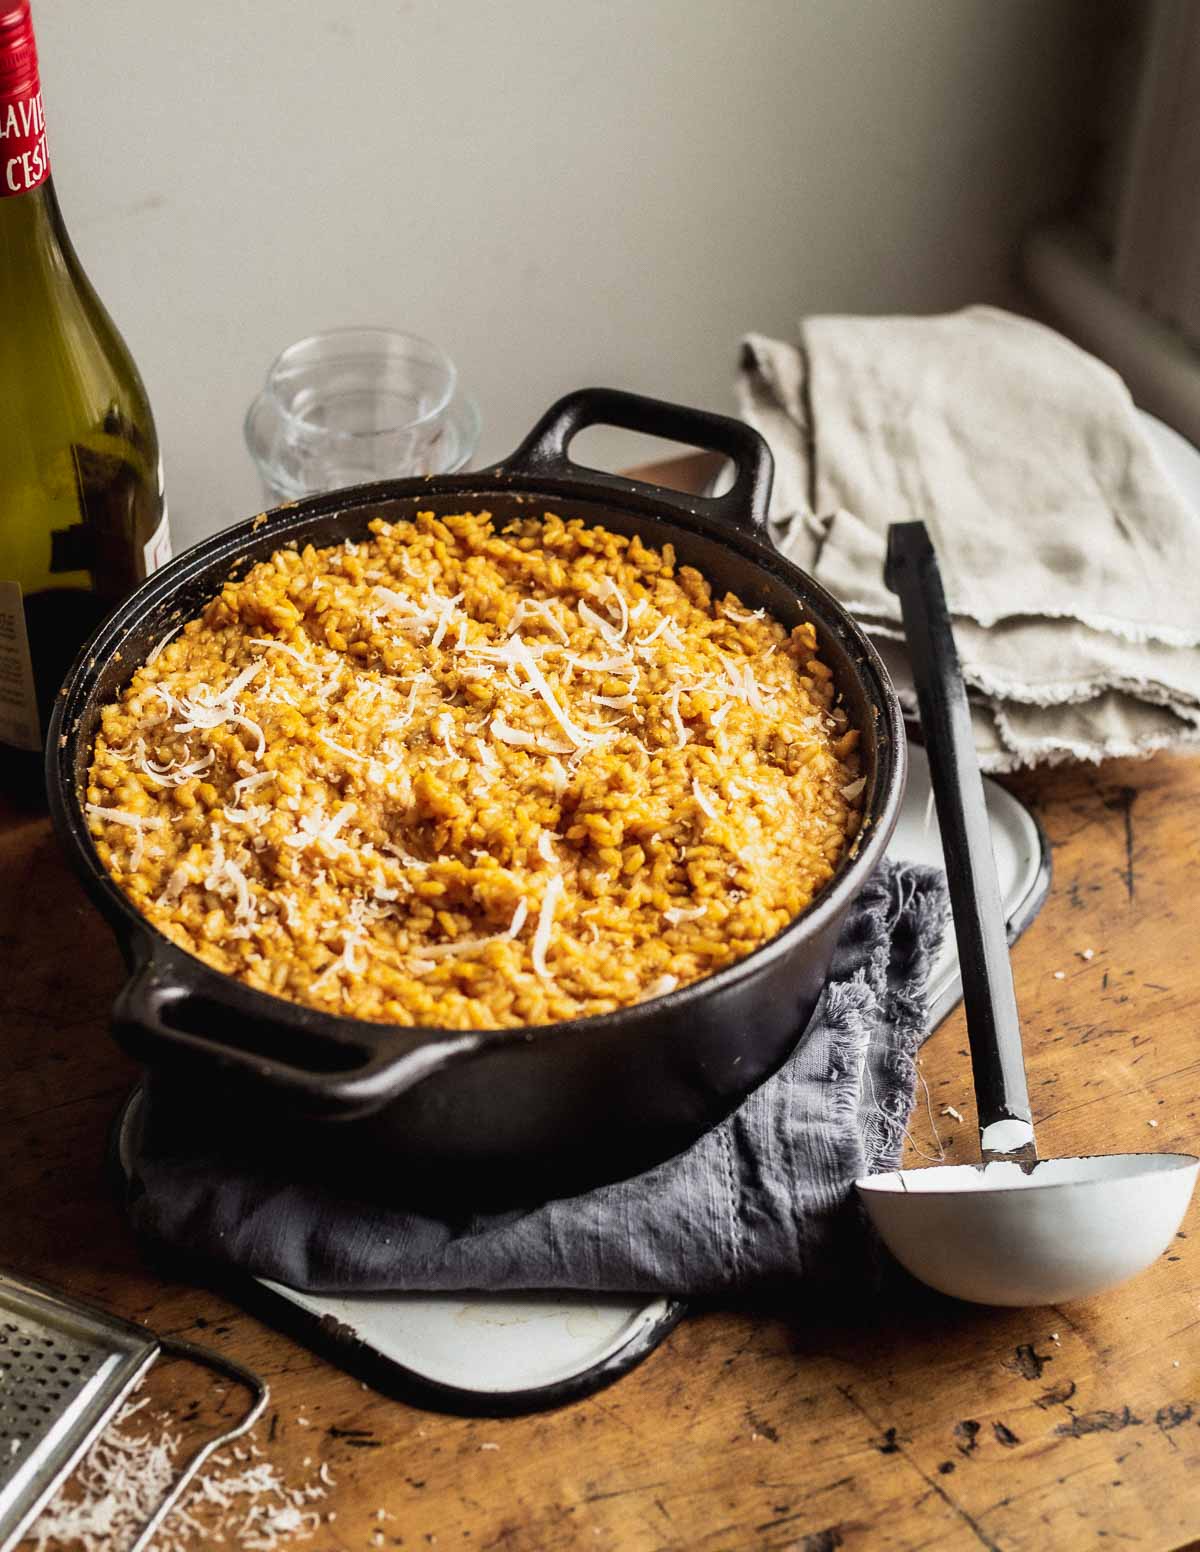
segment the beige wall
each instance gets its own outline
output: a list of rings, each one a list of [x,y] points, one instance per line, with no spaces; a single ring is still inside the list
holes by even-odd
[[[189,539],[255,507],[258,490],[240,442],[240,418],[274,352],[300,334],[344,322],[388,322],[426,333],[448,347],[484,406],[486,455],[503,454],[552,396],[582,383],[607,382],[717,407],[727,406],[737,338],[747,328],[786,333],[805,310],[937,309],[1007,295],[1016,241],[1033,217],[1059,205],[1075,177],[1094,7],[1081,0],[644,0],[357,0],[353,4],[289,0],[35,0],[54,173],[77,246],[142,366],[161,423],[175,526]]]

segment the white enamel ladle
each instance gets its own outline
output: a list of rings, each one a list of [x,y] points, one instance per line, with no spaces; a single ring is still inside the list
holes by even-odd
[[[945,1293],[979,1303],[1025,1306],[1059,1303],[1100,1292],[1142,1271],[1169,1247],[1189,1206],[1200,1160],[1185,1154],[1120,1154],[1038,1161],[1002,907],[969,710],[936,557],[923,523],[904,523],[890,529],[885,579],[901,603],[942,839],[960,963],[980,1133],[982,1163],[894,1171],[855,1182],[870,1219],[893,1254],[916,1278]]]

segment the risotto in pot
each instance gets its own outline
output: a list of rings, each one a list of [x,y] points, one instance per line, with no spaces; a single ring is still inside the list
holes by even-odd
[[[851,728],[808,623],[789,630],[710,585],[665,548],[549,514],[496,526],[485,511],[444,517],[425,512],[411,522],[373,522],[369,539],[318,550],[285,548],[227,585],[200,615],[158,646],[102,717],[85,794],[88,824],[102,862],[142,915],[180,947],[250,986],[339,1015],[406,1025],[477,1028],[538,1024],[607,1012],[691,983],[747,955],[783,929],[828,881],[858,828],[864,784]]]

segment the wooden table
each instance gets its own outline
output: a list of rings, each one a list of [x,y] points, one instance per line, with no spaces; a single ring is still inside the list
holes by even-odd
[[[284,1472],[302,1481],[324,1460],[337,1484],[313,1548],[641,1549],[998,1549],[1026,1552],[1127,1545],[1149,1552],[1180,1548],[1200,1536],[1200,1230],[1195,1206],[1173,1250],[1130,1287],[1068,1308],[1016,1313],[972,1307],[924,1294],[883,1320],[869,1310],[713,1309],[689,1317],[648,1361],[612,1388],[559,1412],[510,1421],[472,1421],[420,1412],[381,1397],[215,1295],[158,1277],[141,1262],[103,1173],[107,1128],[137,1073],[104,1032],[122,970],[109,934],[66,870],[44,819],[0,810],[0,1034],[4,1091],[0,1260],[169,1333],[207,1341],[259,1371],[272,1385],[271,1413],[255,1436]],[[1010,784],[1036,811],[1054,847],[1052,896],[1014,954],[1037,1122],[1047,1153],[1196,1148],[1200,1087],[1197,859],[1200,854],[1200,761],[1161,757],[1024,776]],[[974,1146],[964,1025],[958,1012],[934,1036],[922,1059],[932,1103],[917,1106],[911,1135],[930,1154],[933,1116],[950,1160],[970,1157]]]

